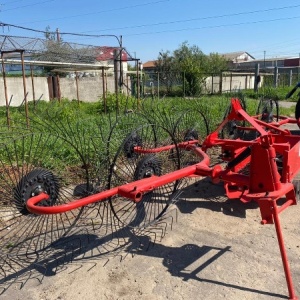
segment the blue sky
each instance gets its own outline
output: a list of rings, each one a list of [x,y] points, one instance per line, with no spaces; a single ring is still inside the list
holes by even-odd
[[[300,53],[300,37],[299,33],[300,17],[300,0],[290,0],[263,0],[242,1],[238,0],[208,0],[204,1],[196,0],[141,0],[113,1],[87,0],[83,1],[67,0],[0,0],[0,22],[44,31],[48,25],[54,32],[58,27],[60,32],[81,33],[93,35],[111,35],[122,36],[123,44],[132,56],[136,56],[143,62],[156,59],[161,51],[173,51],[186,41],[190,45],[196,45],[206,54],[213,52],[223,53],[239,51],[247,51],[256,58],[262,58],[265,54],[266,58],[287,56],[298,57]],[[116,38],[63,36],[64,41],[74,42],[82,44],[113,46],[117,45]],[[4,26],[1,33],[14,36],[43,37],[42,33]]]

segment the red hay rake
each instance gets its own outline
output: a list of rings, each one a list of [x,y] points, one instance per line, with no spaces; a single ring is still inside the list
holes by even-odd
[[[72,218],[75,223],[85,214],[83,210],[94,205],[109,206],[119,224],[131,227],[145,227],[159,219],[164,213],[180,186],[183,179],[198,176],[209,176],[213,182],[223,181],[227,197],[231,199],[239,199],[243,202],[257,201],[259,207],[263,224],[275,224],[276,231],[290,299],[298,299],[295,294],[281,228],[279,214],[291,205],[295,205],[299,192],[299,187],[294,178],[300,170],[300,135],[283,127],[287,124],[297,124],[297,119],[279,116],[268,110],[262,110],[257,116],[249,116],[238,99],[231,99],[231,105],[220,125],[200,143],[197,130],[193,128],[181,128],[178,124],[169,136],[164,130],[160,135],[165,135],[162,143],[157,140],[159,128],[151,125],[142,127],[129,134],[117,151],[107,169],[108,183],[90,191],[88,182],[82,187],[90,193],[85,193],[76,199],[62,203],[56,200],[61,187],[57,182],[58,180],[52,172],[42,169],[31,171],[20,181],[18,195],[22,193],[22,204],[26,216],[45,215],[54,215],[57,224],[59,217],[63,224],[69,214],[79,215]],[[223,162],[213,166],[207,151],[212,148],[218,148]],[[31,241],[29,236],[21,244],[26,245],[32,243],[36,245],[43,243],[42,236]],[[26,187],[31,186],[29,194]],[[131,163],[126,166],[126,159]],[[268,103],[275,104],[271,99]],[[43,232],[48,233],[46,228]],[[182,140],[178,141],[180,135]]]

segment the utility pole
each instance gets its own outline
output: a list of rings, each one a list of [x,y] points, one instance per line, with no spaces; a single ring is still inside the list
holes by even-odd
[[[59,28],[57,28],[56,31],[56,36],[57,42],[60,42],[61,38],[60,40],[60,35]]]

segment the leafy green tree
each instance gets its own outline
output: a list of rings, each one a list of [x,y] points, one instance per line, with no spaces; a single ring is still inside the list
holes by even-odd
[[[48,25],[45,30],[45,34],[44,34],[46,39],[48,40],[52,40],[55,41],[56,39],[56,34],[49,29],[51,29],[49,25]]]
[[[217,53],[210,53],[207,58],[207,63],[206,72],[214,74],[219,74],[223,71],[229,70],[228,69],[228,63],[226,59],[222,56]]]
[[[166,87],[166,91],[168,94],[171,93],[173,87],[175,82],[174,75],[175,67],[176,67],[174,63],[174,58],[175,57],[171,56],[170,51],[165,51],[167,52],[160,52],[160,53],[157,60],[155,64],[156,68],[156,70],[159,74],[159,79],[161,84]]]
[[[199,47],[195,45],[191,46],[187,42],[183,42],[178,49],[174,50],[172,54],[168,51],[160,53],[157,60],[156,69],[160,74],[162,85],[166,86],[168,92],[170,92],[177,80],[175,74],[181,74],[184,82],[185,89],[185,93],[191,96],[201,93],[205,85],[206,77],[212,74],[217,74],[227,69],[227,62],[224,57],[216,53],[211,53],[208,55],[204,54]]]
[[[177,70],[184,74],[184,78],[186,89],[187,94],[192,96],[201,93],[203,85],[205,79],[204,74],[206,69],[207,59],[206,55],[201,51],[199,47],[195,45],[189,46],[187,42],[183,42],[178,49],[174,51],[174,57],[175,63]]]

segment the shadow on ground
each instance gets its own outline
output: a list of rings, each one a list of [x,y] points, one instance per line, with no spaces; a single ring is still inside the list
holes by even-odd
[[[119,256],[120,260],[124,259],[129,254],[162,259],[163,265],[171,275],[181,278],[185,281],[193,280],[263,295],[286,299],[286,296],[211,279],[201,277],[201,271],[213,264],[230,250],[230,246],[219,248],[206,245],[187,244],[180,247],[169,247],[160,243],[168,228],[172,227],[173,221],[177,216],[177,210],[172,209],[161,220],[147,228],[140,228],[136,230],[129,228],[120,228],[112,233],[99,235],[87,227],[67,237],[62,238],[51,245],[35,260],[31,262],[24,257],[3,257],[1,265],[2,278],[0,282],[0,295],[4,293],[13,285],[17,285],[22,289],[29,280],[37,280],[41,283],[45,276],[50,277],[67,270],[69,264],[77,263],[79,268],[86,262],[97,264],[101,261],[103,265]],[[224,189],[222,185],[213,185],[208,178],[204,178],[183,189],[176,206],[181,213],[190,214],[196,209],[201,208],[219,212],[236,217],[245,218],[247,209],[256,209],[257,205],[253,203],[244,204],[237,200],[228,200],[224,195]],[[4,265],[11,269],[6,275]]]

